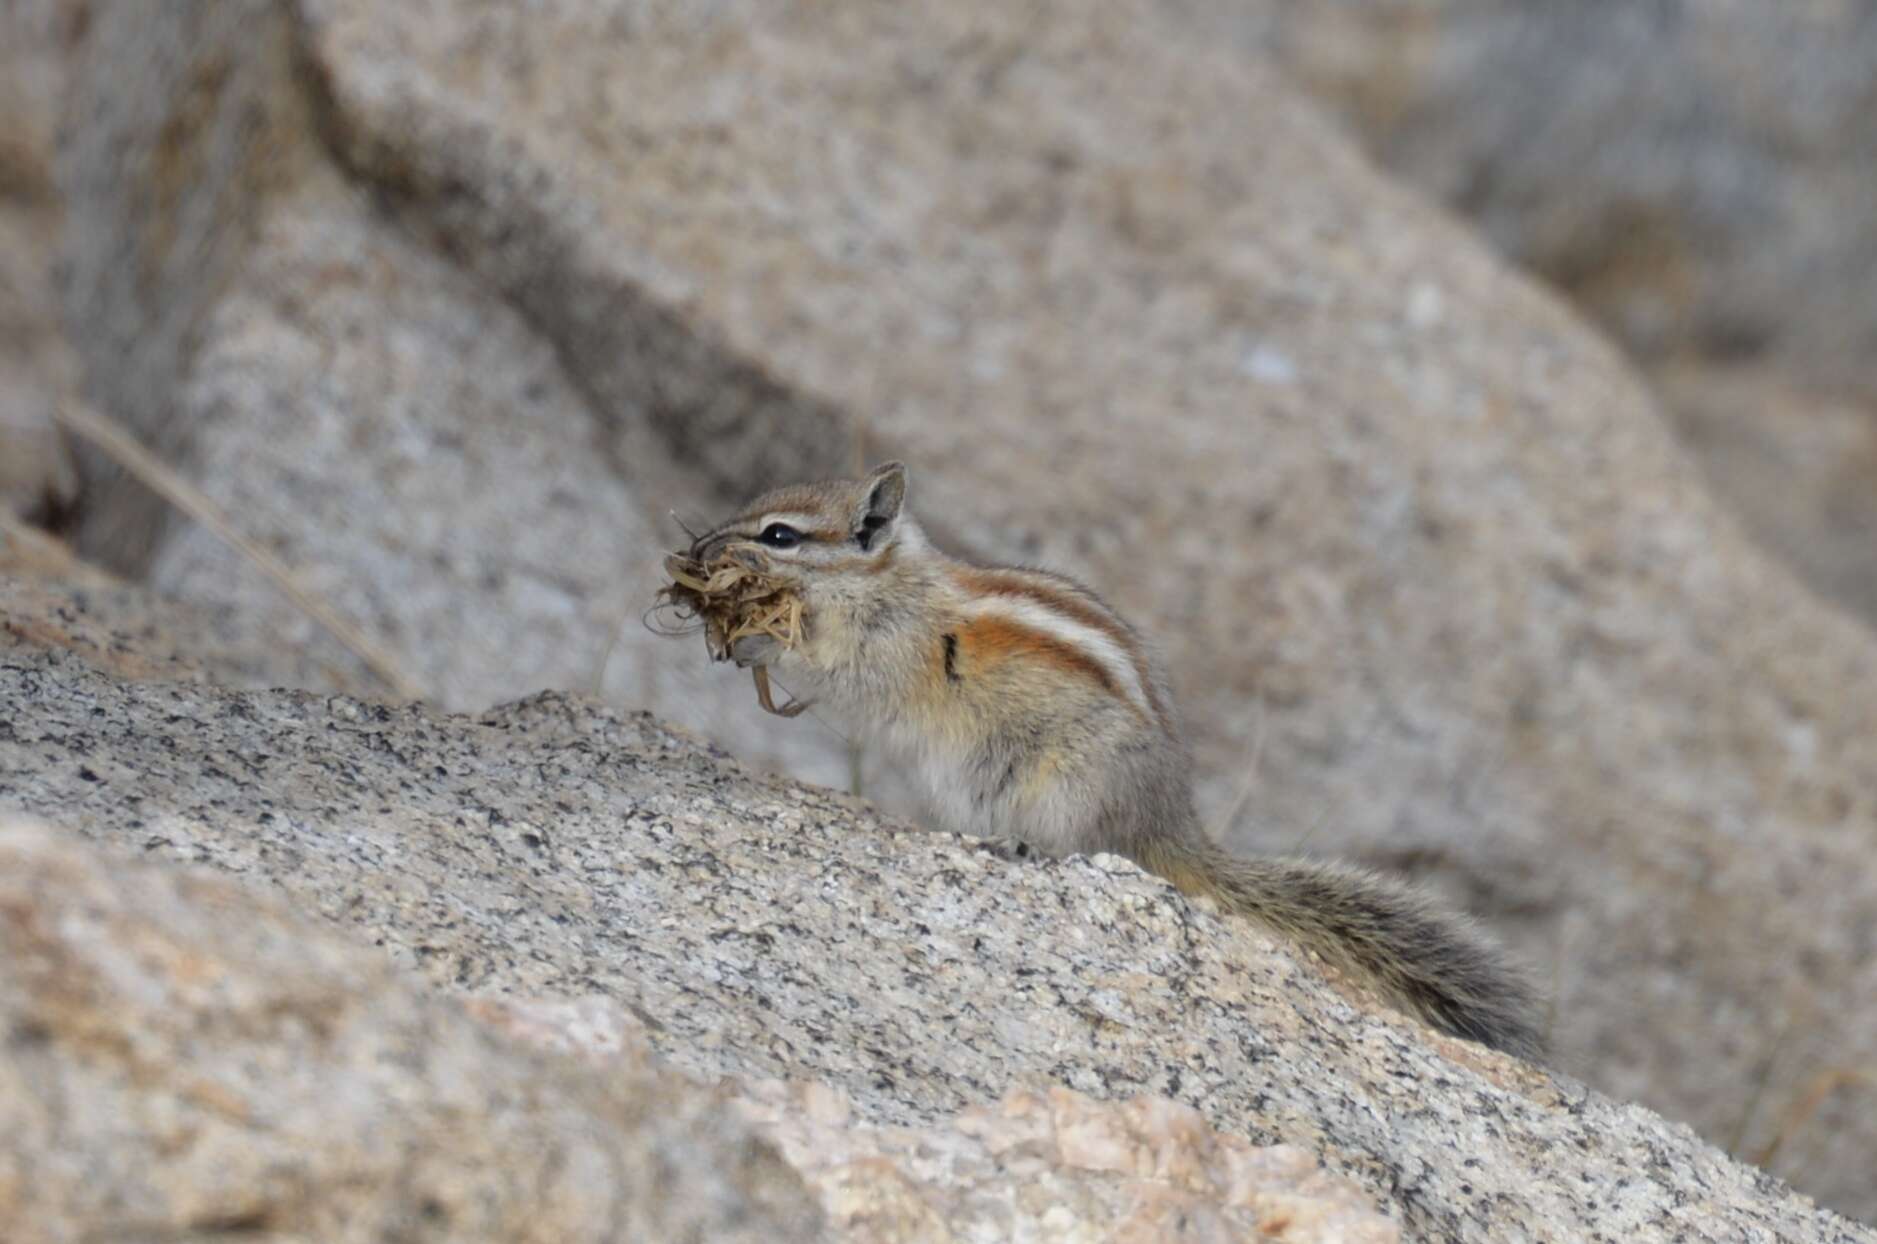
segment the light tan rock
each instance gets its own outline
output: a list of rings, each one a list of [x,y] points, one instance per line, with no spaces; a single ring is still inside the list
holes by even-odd
[[[1877,995],[1868,929],[1877,906],[1877,652],[1867,634],[1820,608],[1735,533],[1619,358],[1555,305],[1369,170],[1253,63],[1169,34],[1124,7],[951,6],[917,20],[867,7],[727,9],[702,17],[603,5],[541,18],[318,1],[306,7],[342,150],[363,177],[392,191],[560,342],[587,391],[683,417],[665,435],[717,476],[742,481],[839,463],[820,411],[841,410],[917,468],[913,504],[978,553],[1052,564],[1087,577],[1166,644],[1195,730],[1207,811],[1219,821],[1249,791],[1229,834],[1241,844],[1350,853],[1434,875],[1517,937],[1556,987],[1556,1038],[1570,1066],[1727,1136],[1765,1137],[1757,1101],[1789,1101],[1820,1068],[1870,1060],[1877,1026],[1842,1000]],[[1842,1203],[1874,1212],[1857,1117],[1848,1099],[1818,1122],[1818,1148],[1785,1168]],[[801,404],[704,403],[753,367]]]
[[[1019,1092],[925,1128],[855,1126],[838,1095],[818,1086],[769,1083],[738,1099],[744,1114],[762,1127],[819,1194],[831,1223],[857,1244],[909,1244],[930,1241],[1036,1241],[1194,1244],[1257,1240],[1359,1244],[1395,1244],[1401,1235],[1351,1180],[1325,1175],[1313,1155],[1290,1145],[1256,1145],[1214,1130],[1195,1109],[1156,1097],[1108,1103],[1059,1087],[1044,1094]]]
[[[1054,1230],[1044,1194],[1068,1199],[1074,1227],[1112,1209],[1160,1231],[1166,1214],[1190,1209],[1197,1234],[1252,1216],[1268,1228],[1371,1230],[1370,1207],[1396,1221],[1404,1238],[1500,1244],[1584,1239],[1866,1242],[1877,1238],[1654,1115],[1474,1045],[1434,1036],[1332,982],[1257,929],[1220,918],[1115,857],[1014,862],[973,842],[915,831],[827,790],[748,775],[711,747],[654,722],[551,694],[470,718],[325,696],[113,679],[65,652],[0,648],[0,702],[31,707],[0,726],[0,811],[56,818],[109,849],[209,865],[283,895],[446,989],[479,993],[483,1022],[632,1064],[646,1047],[704,1081],[814,1083],[765,1099],[785,1144],[828,1147],[803,1165],[838,1220],[916,1236],[934,1222],[993,1233],[1004,1204]],[[201,1072],[254,1065],[285,1079],[246,1098],[258,1114],[277,1092],[300,1112],[338,1108],[326,1091],[357,1057],[391,1100],[430,1101],[426,1084],[455,1092],[455,1123],[519,1094],[521,1082],[462,1052],[444,1011],[354,971],[329,970],[324,940],[276,935],[241,902],[225,924],[203,903],[196,917],[207,956],[157,955],[157,983],[181,976],[211,1013],[252,1017],[199,1050]],[[574,1124],[612,1110],[631,1079],[602,1073],[553,1081]],[[97,1023],[142,1050],[178,1031],[143,1012],[166,999],[152,993]],[[454,1055],[410,1064],[384,1051],[409,1016]],[[482,1155],[537,1133],[453,1127],[448,1136]],[[255,966],[251,992],[215,992],[222,962]],[[682,1137],[701,1123],[680,1105],[644,1104]],[[392,1123],[370,1093],[346,1119]],[[116,965],[125,936],[84,942]],[[860,1222],[870,1208],[911,1215],[897,1225]],[[354,1016],[384,1012],[389,1028],[349,1026]],[[345,1135],[309,1121],[297,1137]],[[282,1056],[305,1040],[321,1058]],[[315,967],[318,994],[295,992]]]
[[[45,831],[0,826],[0,1088],[0,1220],[18,1244],[111,1240],[211,1241],[238,1235],[303,1241],[440,1241],[809,1240],[821,1238],[816,1208],[786,1164],[708,1093],[652,1066],[614,1058],[604,1077],[558,1057],[522,1052],[341,939],[220,878],[149,867]]]
[[[1812,588],[1869,621],[1877,622],[1877,405],[1799,385],[1767,367],[1717,367],[1686,364],[1658,369],[1652,377],[1681,436],[1702,464],[1717,493],[1737,509],[1746,527],[1766,547],[1799,571]]]
[[[73,588],[118,586],[123,580],[84,561],[63,541],[36,526],[11,515],[0,513],[0,575],[22,578],[60,582]]]
[[[1877,313],[1867,292],[1877,278],[1877,132],[1868,122],[1877,70],[1877,25],[1867,4],[1822,0],[1776,5],[1734,0],[1671,6],[1556,4],[1543,0],[1391,0],[1329,5],[1294,0],[1168,0],[1206,38],[1232,37],[1285,65],[1294,78],[1350,122],[1380,164],[1450,203],[1514,260],[1556,282],[1640,357],[1772,363],[1813,383],[1877,385]]]
[[[365,692],[377,688],[374,682],[357,676],[352,665],[336,666],[298,648],[281,645],[265,625],[243,615],[165,600],[140,587],[122,582],[73,582],[0,572],[0,647],[15,645],[65,648],[100,669],[123,678],[204,681],[237,687],[288,687]],[[80,563],[85,577],[102,573]]]
[[[53,149],[66,58],[63,53],[78,14],[75,0],[8,0],[0,9],[0,515],[57,516],[77,498],[77,471],[53,421],[60,402],[78,400],[79,368],[60,326],[61,310],[53,285],[53,271],[60,247],[60,211],[53,173]]]
[[[1877,625],[1877,547],[1866,512],[1873,485],[1866,448],[1877,436],[1877,311],[1868,292],[1877,280],[1877,131],[1868,120],[1877,99],[1877,26],[1867,5],[1824,1],[1773,6],[1735,0],[1672,6],[1558,4],[1537,0],[1324,4],[1291,0],[1166,0],[1193,36],[1230,40],[1281,63],[1297,83],[1345,120],[1379,164],[1442,199],[1513,260],[1552,282],[1639,358],[1719,496],[1815,589]]]
[[[183,680],[211,679],[226,686],[253,687],[291,686],[306,689],[366,692],[376,685],[355,675],[353,667],[323,663],[316,654],[282,643],[265,622],[241,611],[215,610],[162,598],[144,587],[127,582],[79,558],[65,543],[19,520],[0,514],[0,648],[15,646],[63,649],[117,677]]]
[[[846,783],[844,740],[755,714],[744,681],[630,625],[646,585],[616,567],[654,564],[665,504],[706,511],[782,478],[847,467],[858,442],[914,461],[913,505],[962,550],[1054,565],[1089,580],[1165,645],[1194,730],[1205,812],[1236,845],[1354,855],[1432,878],[1520,944],[1557,992],[1555,1041],[1567,1066],[1757,1152],[1820,1072],[1877,1058],[1877,878],[1877,646],[1762,558],[1720,511],[1615,351],[1414,196],[1386,182],[1264,66],[1133,5],[719,5],[494,6],[191,2],[98,8],[60,164],[75,205],[73,306],[91,379],[153,420],[145,432],[418,668],[443,703],[476,704],[538,685],[587,686],[678,714],[748,758]],[[1778,1167],[1840,1206],[1877,1214],[1867,1163],[1877,1128],[1848,1089],[1781,1150]],[[186,532],[155,542],[155,582],[226,609],[254,601],[217,552]],[[186,182],[112,153],[151,151],[184,100],[206,116]],[[293,159],[256,162],[225,142],[253,100]],[[164,186],[180,189],[164,235],[137,208]],[[232,64],[203,105],[201,65]],[[235,18],[261,22],[266,37],[240,44]]]
[[[845,1094],[821,1082],[768,1080],[752,1084],[723,1083],[725,1099],[777,1146],[815,1191],[839,1238],[859,1244],[930,1244],[981,1240],[988,1244],[1091,1241],[1185,1242],[1257,1240],[1394,1244],[1400,1234],[1351,1180],[1328,1176],[1313,1156],[1291,1145],[1259,1146],[1217,1131],[1194,1108],[1154,1096],[1110,1103],[1067,1089],[1010,1092],[1002,1100],[918,1127],[874,1125],[859,1120]],[[602,997],[576,999],[474,999],[470,1011],[520,1040],[608,1065],[621,1056],[642,1060],[653,1044],[644,1023]]]
[[[669,507],[702,521],[698,490],[649,435],[620,440],[609,427],[630,416],[597,404],[561,363],[559,346],[439,252],[384,215],[325,163],[291,52],[291,14],[272,3],[189,1],[158,11],[128,6],[98,8],[77,53],[60,181],[70,198],[70,307],[99,401],[229,514],[239,529],[297,569],[301,583],[392,653],[436,702],[474,708],[545,687],[599,688],[618,701],[681,709],[695,726],[729,731],[753,702],[747,683],[728,686],[639,625],[660,577],[661,550],[683,538]],[[370,687],[361,667],[217,537],[166,510],[96,454],[85,456],[92,485],[78,541],[85,553],[149,582],[165,595],[250,619],[333,679]],[[773,733],[761,758],[844,784],[846,752],[821,735]]]

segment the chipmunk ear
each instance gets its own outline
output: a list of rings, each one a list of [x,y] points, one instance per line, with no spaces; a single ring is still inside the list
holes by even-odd
[[[889,522],[898,517],[905,497],[907,484],[907,470],[901,462],[893,461],[876,466],[865,481],[862,517],[877,517]]]
[[[890,530],[900,515],[906,492],[907,470],[900,462],[889,462],[876,467],[863,482],[860,491],[861,500],[855,519],[855,538],[863,549],[872,549],[881,534]]]

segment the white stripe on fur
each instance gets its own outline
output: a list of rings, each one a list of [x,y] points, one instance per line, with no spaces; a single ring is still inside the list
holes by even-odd
[[[1144,714],[1153,715],[1152,705],[1142,675],[1131,654],[1112,637],[1051,607],[1042,599],[1006,594],[984,596],[966,603],[964,612],[973,617],[995,616],[1005,618],[1057,640],[1088,656],[1109,673],[1111,679]]]

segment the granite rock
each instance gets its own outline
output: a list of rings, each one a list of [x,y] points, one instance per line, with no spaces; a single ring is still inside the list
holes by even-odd
[[[1648,5],[1555,4],[1544,0],[1392,0],[1355,4],[1167,0],[1211,38],[1226,30],[1287,66],[1294,78],[1351,124],[1380,163],[1469,216],[1504,253],[1563,287],[1640,357],[1773,362],[1818,381],[1854,381],[1877,395],[1877,311],[1868,293],[1877,275],[1877,133],[1868,120],[1877,100],[1877,8],[1862,0],[1766,5],[1744,0],[1674,0]]]
[[[672,504],[695,516],[787,477],[847,468],[861,449],[914,462],[913,505],[961,552],[1048,564],[1089,580],[1165,646],[1194,731],[1205,815],[1234,845],[1352,855],[1432,879],[1528,951],[1556,993],[1554,1041],[1568,1067],[1760,1153],[1819,1075],[1876,1058],[1877,645],[1761,556],[1713,501],[1633,373],[1595,333],[1412,193],[1385,180],[1269,67],[1144,5],[658,5],[624,0],[530,6],[190,0],[96,8],[67,113],[60,183],[72,197],[70,310],[97,394],[411,664],[442,704],[477,706],[539,686],[578,687],[673,714],[751,761],[846,784],[847,740],[757,715],[743,681],[636,627]],[[269,614],[288,643],[316,642],[198,531],[156,528],[101,492],[87,541],[157,533],[130,567],[192,600]],[[1778,1148],[1777,1167],[1838,1205],[1877,1215],[1867,1161],[1877,1125],[1848,1088]],[[892,794],[892,773],[862,765],[868,792]]]
[[[56,518],[77,499],[78,478],[69,451],[54,422],[60,402],[79,400],[80,367],[62,331],[60,301],[54,287],[54,265],[60,250],[61,211],[53,172],[56,126],[67,58],[62,54],[76,10],[73,0],[10,0],[0,8],[0,514]]]
[[[232,687],[278,687],[368,693],[376,686],[351,666],[325,662],[305,648],[282,644],[265,619],[239,610],[220,610],[163,598],[142,585],[132,584],[81,559],[66,544],[38,529],[0,513],[0,645],[68,649],[92,665],[121,678],[209,681]]]
[[[1792,379],[1768,367],[1677,364],[1656,369],[1651,377],[1683,440],[1700,461],[1717,494],[1735,507],[1744,526],[1767,548],[1796,569],[1815,590],[1866,620],[1877,624],[1877,405]]]
[[[915,468],[912,504],[966,551],[1057,566],[1091,581],[1165,644],[1194,730],[1207,816],[1238,844],[1353,854],[1435,877],[1522,942],[1555,986],[1557,1046],[1595,1081],[1760,1148],[1782,1109],[1823,1069],[1870,1061],[1877,1024],[1842,999],[1875,997],[1877,650],[1867,633],[1821,607],[1737,533],[1623,361],[1570,315],[1370,169],[1259,63],[1180,36],[1132,7],[955,5],[917,18],[860,5],[672,10],[623,2],[532,13],[309,0],[303,11],[334,147],[349,167],[562,343],[563,362],[634,437],[653,433],[732,488],[847,464],[828,410]],[[1781,1166],[1845,1205],[1876,1214],[1857,1100],[1835,1099]],[[802,400],[761,402],[737,386],[752,371]]]
[[[819,1086],[773,1084],[739,1102],[819,1193],[831,1223],[859,1244],[956,1239],[990,1244],[1059,1241],[1063,1244],[1225,1244],[1244,1240],[1322,1244],[1397,1244],[1400,1230],[1376,1210],[1352,1179],[1324,1175],[1312,1154],[1291,1145],[1254,1145],[1210,1127],[1197,1110],[1156,1097],[1109,1103],[1058,1087],[1045,1093],[1013,1092],[1000,1101],[921,1128],[854,1125],[844,1098]]]
[[[885,1126],[861,1121],[843,1092],[821,1082],[768,1080],[747,1084],[719,1081],[727,1103],[774,1142],[819,1198],[837,1237],[853,1244],[904,1244],[945,1241],[1009,1244],[1120,1241],[1202,1244],[1250,1239],[1331,1244],[1394,1244],[1400,1233],[1350,1179],[1326,1175],[1313,1155],[1293,1146],[1255,1146],[1211,1127],[1196,1109],[1154,1096],[1108,1102],[1066,1089],[1009,1092],[1002,1100],[915,1126]],[[652,1045],[646,1023],[596,994],[575,1000],[472,999],[468,1009],[517,1039],[609,1066],[618,1058],[649,1058]]]
[[[1281,62],[1300,86],[1346,121],[1380,165],[1467,216],[1502,253],[1553,283],[1640,359],[1720,497],[1815,589],[1877,625],[1877,545],[1864,526],[1862,497],[1877,493],[1877,472],[1863,447],[1877,439],[1877,238],[1877,126],[1877,8],[1866,2],[1590,4],[1521,0],[1390,0],[1356,4],[1282,0],[1164,0],[1197,35],[1236,40],[1252,54]],[[1819,460],[1832,444],[1844,447],[1834,463]]]
[[[787,1164],[708,1091],[643,1062],[613,1059],[604,1075],[564,1059],[521,1050],[385,965],[382,958],[224,879],[125,860],[135,847],[101,852],[65,835],[0,826],[0,1219],[18,1244],[121,1240],[507,1241],[808,1241],[822,1238],[817,1207]]]
[[[399,657],[402,670],[441,704],[473,708],[549,686],[597,690],[618,701],[681,709],[695,726],[730,732],[752,695],[684,661],[639,622],[659,581],[663,549],[683,539],[672,508],[699,522],[701,486],[654,438],[615,439],[610,417],[562,362],[562,345],[383,210],[383,196],[343,177],[323,155],[317,114],[298,69],[288,5],[190,0],[159,10],[117,5],[96,9],[75,58],[59,172],[69,203],[67,300],[93,396],[350,621]],[[82,552],[175,598],[251,618],[347,685],[371,685],[361,667],[218,537],[177,517],[94,452],[83,458],[91,482],[76,538]],[[751,754],[834,782],[845,777],[845,753],[822,736],[773,735]]]
[[[1196,1130],[1187,1157],[1207,1150],[1199,1125],[1255,1146],[1296,1145],[1393,1220],[1406,1238],[1496,1242],[1575,1239],[1859,1241],[1877,1238],[1656,1116],[1488,1050],[1431,1034],[1331,981],[1259,930],[1221,918],[1115,857],[1013,862],[974,842],[914,831],[828,791],[746,773],[714,749],[648,718],[549,693],[472,718],[293,692],[236,692],[200,684],[117,681],[63,651],[0,649],[0,701],[29,709],[0,722],[0,812],[54,819],[108,850],[211,866],[373,944],[396,965],[494,1008],[597,995],[643,1022],[646,1041],[676,1068],[705,1079],[808,1081],[838,1094],[868,1127],[928,1127],[948,1118],[962,1187],[1005,1140],[1064,1151],[1054,1089],[1113,1103],[1149,1095],[1185,1105],[1132,1107]],[[260,966],[299,956],[327,974],[315,1012],[351,1016],[371,1003],[450,1032],[429,1004],[365,987],[323,938],[219,937],[207,910],[188,915],[217,956]],[[236,1002],[256,1008],[258,1032],[232,1031],[265,1067],[266,1032],[299,1012],[268,1002],[297,981],[284,963]],[[893,1133],[851,1143],[902,1153],[906,1170],[944,1183],[945,1154]],[[1089,1114],[1078,1143],[1122,1146],[1139,1120],[1125,1107]],[[610,1109],[604,1079],[567,1081],[567,1112]],[[436,1068],[461,1094],[495,1093],[477,1062]],[[75,928],[114,891],[94,863],[85,903],[71,903]],[[211,992],[180,953],[151,969]],[[127,934],[84,941],[104,961],[124,954]],[[135,1013],[105,1012],[106,1032],[136,1033]],[[798,1112],[772,1096],[770,1117]],[[41,911],[24,897],[0,910]]]

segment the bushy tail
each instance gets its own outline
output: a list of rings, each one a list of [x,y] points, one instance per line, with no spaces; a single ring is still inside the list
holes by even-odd
[[[1412,888],[1356,868],[1291,858],[1237,857],[1209,845],[1157,843],[1141,851],[1139,862],[1186,893],[1214,897],[1226,911],[1255,919],[1373,984],[1396,1004],[1443,1031],[1536,1061],[1543,1056],[1543,1041],[1536,1024],[1537,992],[1472,923]]]

